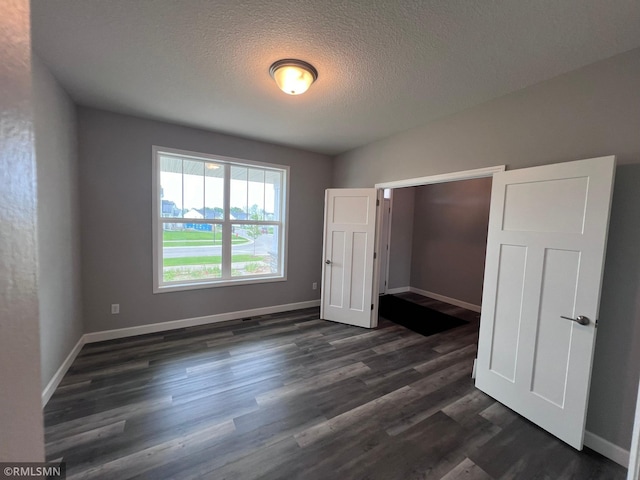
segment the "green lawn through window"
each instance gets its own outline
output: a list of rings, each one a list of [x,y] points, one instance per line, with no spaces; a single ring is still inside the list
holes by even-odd
[[[212,232],[181,230],[183,231],[169,231],[165,230],[163,233],[163,246],[166,247],[203,246],[218,246],[222,244],[222,232]],[[249,239],[237,236],[232,238],[232,243],[237,245],[248,243]]]
[[[162,261],[165,267],[194,265],[212,265],[221,264],[222,260],[221,256],[202,256],[188,257],[166,258]],[[239,254],[232,257],[232,263],[247,262],[258,262],[266,260],[264,256],[258,256],[247,254]]]

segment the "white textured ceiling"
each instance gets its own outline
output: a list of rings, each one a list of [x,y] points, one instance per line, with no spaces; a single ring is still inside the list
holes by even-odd
[[[78,104],[180,123],[330,154],[336,154],[433,120],[624,51],[640,46],[640,0],[217,0],[32,0],[33,46]],[[319,79],[304,96],[288,96],[279,91],[267,72],[273,61],[283,58],[298,58],[312,63],[319,71]]]

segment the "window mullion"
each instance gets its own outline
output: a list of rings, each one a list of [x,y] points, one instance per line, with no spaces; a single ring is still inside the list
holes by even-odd
[[[224,164],[223,201],[224,214],[223,216],[222,243],[221,247],[222,255],[222,279],[231,279],[232,245],[232,229],[230,215],[231,168],[230,164]]]
[[[262,220],[265,221],[267,220],[266,215],[266,189],[267,191],[266,184],[266,173],[264,169],[262,171],[263,180],[262,185],[263,183],[262,189],[263,187],[263,199],[262,203],[263,209],[262,216]]]
[[[184,218],[184,212],[185,208],[184,199],[184,159],[181,159],[180,163],[181,167],[181,215],[180,213],[181,218]]]

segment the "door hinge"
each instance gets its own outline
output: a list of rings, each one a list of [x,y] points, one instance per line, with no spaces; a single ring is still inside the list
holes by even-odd
[[[380,200],[378,199],[376,199],[376,206],[378,207],[380,204]]]
[[[371,310],[375,309],[374,308],[374,304],[371,304]]]
[[[375,251],[373,257],[375,260],[377,257],[377,255]]]

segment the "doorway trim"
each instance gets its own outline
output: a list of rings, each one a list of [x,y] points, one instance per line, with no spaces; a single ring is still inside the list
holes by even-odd
[[[502,172],[506,170],[506,165],[496,165],[496,166],[460,171],[434,175],[380,183],[375,184],[375,188],[380,192],[386,189],[391,189],[391,203],[390,201],[391,212],[389,220],[389,228],[387,241],[390,246],[390,242],[393,214],[393,189],[426,185],[481,178],[491,177],[496,173]],[[380,278],[380,269],[377,263],[374,272],[374,291],[378,291]],[[376,246],[380,245],[381,234],[382,228],[381,221],[376,222]],[[374,311],[377,322],[378,299],[379,295],[374,295],[374,303],[375,307]],[[390,255],[387,255],[387,269],[386,273],[388,282],[389,267],[388,267]],[[388,291],[388,284],[385,290]]]
[[[389,198],[385,198],[384,192],[381,199],[381,206],[383,209],[381,213],[381,231],[380,242],[378,250],[383,252],[386,247],[386,252],[384,255],[384,262],[380,262],[380,266],[381,271],[379,280],[384,280],[384,290],[381,294],[387,294],[389,277],[389,263],[390,251],[388,248],[390,242],[392,217],[393,195],[393,190],[389,188]],[[387,221],[386,230],[383,229],[385,214],[387,217]],[[381,253],[380,257],[383,258],[383,254]],[[386,208],[388,208],[388,212],[387,214]]]
[[[466,180],[478,178],[490,177],[495,173],[501,172],[506,170],[506,165],[496,165],[498,166],[487,167],[476,169],[460,171],[434,175],[387,182],[379,183],[375,184],[375,188],[382,189],[389,188],[393,189],[398,188],[418,186],[432,184],[451,182],[451,181]]]

